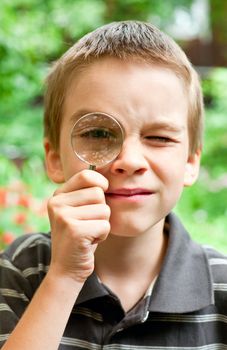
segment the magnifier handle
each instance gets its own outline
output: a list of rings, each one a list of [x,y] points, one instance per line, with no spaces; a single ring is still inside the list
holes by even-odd
[[[91,165],[91,163],[89,166],[89,170],[96,170],[96,166],[95,165]]]

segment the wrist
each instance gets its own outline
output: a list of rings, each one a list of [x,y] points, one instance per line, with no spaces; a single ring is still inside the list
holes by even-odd
[[[62,274],[60,274],[50,268],[45,277],[44,282],[46,286],[56,294],[57,293],[62,293],[66,296],[67,295],[76,298],[80,292],[83,286],[85,281],[78,281],[70,276]]]

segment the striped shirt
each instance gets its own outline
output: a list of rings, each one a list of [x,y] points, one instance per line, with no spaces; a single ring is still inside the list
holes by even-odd
[[[165,219],[168,224],[169,244],[161,271],[154,285],[149,288],[143,299],[138,302],[131,310],[125,313],[117,296],[112,293],[106,286],[102,284],[94,272],[86,281],[74,305],[58,350],[82,349],[103,350],[115,350],[120,349],[129,350],[160,350],[164,349],[171,350],[183,349],[188,350],[227,350],[227,257],[208,247],[203,247],[192,241],[187,233],[175,215],[171,214]],[[50,235],[38,234],[22,236],[12,244],[0,257],[0,349],[20,318],[33,295],[45,276],[50,262]]]

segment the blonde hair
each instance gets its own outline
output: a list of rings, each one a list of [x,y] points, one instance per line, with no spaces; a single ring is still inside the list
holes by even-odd
[[[71,81],[75,74],[96,60],[102,57],[114,57],[124,60],[137,60],[149,63],[158,64],[167,67],[172,70],[179,76],[183,83],[188,99],[188,118],[189,148],[190,154],[194,154],[198,149],[202,148],[203,130],[203,106],[201,89],[198,76],[182,49],[167,35],[151,24],[138,21],[124,21],[122,22],[114,22],[103,26],[84,36],[69,49],[53,66],[46,80],[46,84],[44,120],[44,133],[56,150],[59,146],[59,137],[63,111],[64,101]]]

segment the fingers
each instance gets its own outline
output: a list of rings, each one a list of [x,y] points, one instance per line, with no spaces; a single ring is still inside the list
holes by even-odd
[[[76,207],[65,206],[63,205],[60,209],[59,207],[55,208],[51,207],[50,214],[51,218],[53,217],[55,222],[59,227],[70,222],[70,221],[79,220],[109,220],[110,216],[110,209],[108,205],[104,204],[91,204],[93,205],[88,205]]]
[[[108,181],[104,176],[97,172],[92,170],[82,170],[82,171],[78,173],[73,176],[57,190],[55,191],[55,195],[57,194],[70,192],[79,190],[84,188],[97,187],[101,188],[104,191],[106,191],[108,187]]]
[[[110,225],[109,221],[110,215],[110,207],[106,204],[104,191],[108,189],[108,181],[103,175],[91,170],[83,170],[73,176],[55,192],[53,197],[48,202],[48,211],[51,228],[52,242],[51,271],[58,275],[70,276],[79,281],[85,281],[94,269],[94,252],[98,243],[106,239],[110,231]]]
[[[79,246],[81,242],[84,247],[89,246],[98,242],[105,240],[110,230],[110,224],[108,220],[82,220],[84,221],[76,222],[74,220],[72,227],[74,228],[73,232],[76,237],[77,241],[77,243]]]
[[[73,207],[87,205],[92,204],[105,203],[105,196],[102,188],[98,187],[90,187],[72,191],[73,192],[60,192],[60,191],[57,193],[55,192],[54,196],[50,199],[49,204],[52,206],[64,204],[64,205],[73,206]]]

